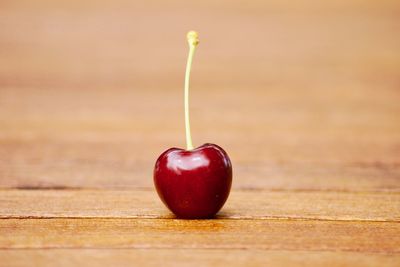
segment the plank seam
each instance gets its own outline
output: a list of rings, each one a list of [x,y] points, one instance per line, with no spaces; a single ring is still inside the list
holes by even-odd
[[[363,219],[335,219],[323,218],[301,217],[286,217],[270,216],[248,217],[241,217],[237,216],[227,217],[220,216],[212,219],[200,220],[198,221],[229,220],[237,220],[250,221],[255,220],[260,221],[264,220],[273,221],[319,221],[336,222],[340,222],[375,223],[400,223],[400,219],[389,220]],[[186,219],[180,219],[172,217],[146,216],[127,216],[123,217],[119,216],[112,217],[108,216],[11,216],[6,216],[0,215],[0,220],[10,220],[14,219],[21,220],[41,220],[66,219],[79,220],[88,219],[86,220],[95,219],[105,219],[112,220],[116,219],[129,220],[180,220],[184,221]]]

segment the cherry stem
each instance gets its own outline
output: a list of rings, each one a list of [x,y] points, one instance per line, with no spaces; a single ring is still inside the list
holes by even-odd
[[[184,98],[185,119],[185,123],[186,141],[187,150],[192,150],[193,148],[190,126],[189,111],[189,89],[190,75],[192,62],[195,51],[198,44],[199,43],[198,36],[197,32],[193,31],[191,31],[187,33],[187,40],[189,44],[189,52],[187,61],[185,77]]]

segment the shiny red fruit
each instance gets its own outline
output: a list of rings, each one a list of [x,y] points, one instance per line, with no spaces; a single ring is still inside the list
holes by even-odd
[[[154,172],[154,180],[155,186],[160,197],[164,203],[177,217],[190,219],[211,218],[220,210],[226,201],[229,195],[232,182],[232,167],[231,162],[226,152],[220,147],[214,144],[205,144],[192,150],[187,150],[176,148],[169,149],[160,155],[156,162]]]

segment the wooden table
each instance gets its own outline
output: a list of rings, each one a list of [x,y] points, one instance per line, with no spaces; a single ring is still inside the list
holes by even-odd
[[[398,1],[322,1],[315,3],[304,1],[170,1],[1,1],[0,10],[0,266],[184,266],[196,264],[208,266],[344,266],[400,266],[400,5]],[[153,188],[152,171],[157,156],[168,147],[184,145],[183,104],[183,74],[187,50],[184,34],[191,29],[199,30],[201,43],[195,58],[192,81],[191,110],[194,144],[213,142],[224,147],[231,156],[234,168],[234,181],[230,198],[215,220],[178,220],[162,205]]]

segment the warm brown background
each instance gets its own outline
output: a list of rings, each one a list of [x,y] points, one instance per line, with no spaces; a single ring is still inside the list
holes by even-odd
[[[153,1],[2,1],[0,6],[0,218],[0,266],[79,264],[93,266],[101,263],[112,265],[172,265],[195,263],[210,265],[233,266],[277,264],[287,266],[303,264],[396,266],[400,263],[400,3],[396,1]],[[194,143],[214,142],[228,150],[234,165],[233,193],[216,221],[175,221],[161,203],[152,188],[152,167],[158,155],[171,146],[184,147],[183,80],[187,51],[185,33],[193,29],[199,32],[201,41],[193,66],[191,101],[191,115]]]

